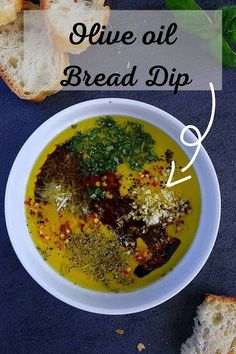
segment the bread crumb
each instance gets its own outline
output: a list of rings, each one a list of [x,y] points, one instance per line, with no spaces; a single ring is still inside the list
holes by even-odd
[[[145,345],[143,343],[139,343],[137,346],[138,351],[140,352],[144,350],[145,350]]]
[[[122,329],[116,329],[116,333],[120,335],[123,335],[124,334],[124,330]]]

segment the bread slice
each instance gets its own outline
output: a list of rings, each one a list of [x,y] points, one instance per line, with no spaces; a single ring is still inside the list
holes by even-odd
[[[69,36],[72,31],[74,23],[83,22],[89,30],[96,21],[102,25],[107,25],[109,20],[110,10],[109,6],[104,6],[104,0],[64,0],[40,0],[40,8],[46,10],[46,18],[53,37],[53,41],[58,48],[62,51],[74,54],[79,54],[86,50],[89,46],[89,42],[86,38],[80,45],[74,45],[69,41]]]
[[[181,354],[236,354],[236,298],[230,298],[222,296],[207,295],[203,303],[198,307],[197,316],[194,321],[195,325],[193,335],[181,346]]]
[[[0,75],[12,91],[22,99],[31,100],[35,102],[41,102],[45,97],[58,91],[61,89],[60,82],[63,77],[64,68],[69,65],[68,55],[60,52],[52,45],[49,38],[45,38],[45,31],[42,33],[43,23],[35,21],[31,28],[31,38],[32,46],[28,52],[27,58],[24,58],[23,27],[23,11],[21,11],[15,21],[5,26],[0,26]],[[32,10],[39,9],[39,7],[27,1],[24,8],[28,10]]]
[[[0,26],[3,25],[5,25],[15,20],[17,16],[17,12],[20,11],[23,6],[23,0],[0,0]]]

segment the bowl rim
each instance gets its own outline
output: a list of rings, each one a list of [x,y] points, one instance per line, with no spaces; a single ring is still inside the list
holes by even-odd
[[[85,114],[93,109],[118,110],[116,114],[125,115],[120,112],[125,106],[136,112],[146,111],[151,117],[151,113],[162,120],[166,125],[165,130],[151,119],[137,117],[138,113],[128,115],[147,121],[165,131],[175,140],[188,156],[192,154],[173,137],[173,132],[169,133],[168,129],[176,129],[180,131],[184,128],[184,124],[168,113],[152,105],[135,100],[120,98],[102,98],[100,99],[88,100],[68,107],[52,116],[37,128],[25,142],[17,155],[10,171],[6,187],[5,198],[5,216],[8,233],[11,243],[18,258],[26,270],[36,282],[52,295],[66,303],[83,310],[95,313],[117,315],[134,313],[149,309],[162,303],[173,297],[189,284],[201,270],[208,258],[214,246],[219,228],[221,211],[221,203],[220,188],[214,167],[206,151],[202,145],[197,161],[207,177],[206,182],[210,191],[210,195],[213,201],[211,212],[213,216],[205,226],[209,232],[208,238],[204,239],[205,247],[198,247],[199,256],[197,260],[191,261],[190,255],[195,251],[198,232],[203,232],[204,228],[199,226],[194,240],[186,253],[173,270],[161,279],[143,288],[132,292],[116,294],[104,293],[85,289],[75,285],[59,275],[42,259],[33,243],[25,222],[22,218],[22,209],[19,216],[14,212],[15,202],[19,203],[14,184],[18,179],[19,168],[21,160],[29,156],[30,148],[34,148],[36,137],[51,128],[50,135],[40,149],[39,154],[53,138],[67,127],[76,122],[104,114],[99,113],[95,115]],[[16,221],[23,230],[25,246],[23,249],[17,240],[17,229],[14,225]],[[63,127],[59,128],[60,124],[66,117],[74,114],[79,111],[83,111],[86,117],[72,119],[65,122]],[[26,164],[20,167],[28,176],[35,160],[28,165]],[[190,130],[187,134],[187,140],[196,139],[194,135]],[[195,168],[202,194],[202,187],[198,172]],[[31,263],[27,260],[26,254],[34,259]],[[48,281],[43,277],[43,273],[47,275]],[[129,299],[127,306],[121,306]],[[21,187],[26,187],[27,179]],[[150,301],[146,298],[149,293]],[[55,129],[59,131],[51,134]],[[208,204],[205,212],[209,210]],[[72,288],[76,286],[77,292]],[[158,290],[158,294],[152,295]],[[24,231],[27,230],[27,237]],[[188,268],[188,272],[183,271]],[[81,304],[82,296],[84,300]],[[25,188],[22,193],[25,194]],[[37,262],[36,266],[33,261]],[[174,281],[175,285],[171,286]]]

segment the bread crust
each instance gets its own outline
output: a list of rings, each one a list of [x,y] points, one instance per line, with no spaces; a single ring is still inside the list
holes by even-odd
[[[18,12],[23,8],[24,4],[24,0],[15,0],[16,10]]]
[[[49,19],[46,12],[46,14],[45,14],[49,28],[52,38],[52,40],[55,45],[60,51],[73,54],[80,54],[86,50],[89,46],[90,45],[88,41],[88,40],[83,41],[83,43],[79,45],[73,45],[68,39],[68,38],[62,36],[58,33],[53,25]],[[110,6],[106,6],[102,8],[104,12],[103,21],[102,25],[107,25],[109,21],[110,13]],[[40,8],[43,10],[48,10],[50,6],[48,5],[48,1],[46,0],[41,0],[40,3]],[[103,6],[105,1],[103,0],[97,0],[97,4],[102,7]],[[98,38],[99,34],[94,38]]]
[[[236,304],[236,297],[219,296],[217,295],[210,294],[206,294],[205,301],[208,303],[214,301],[215,301],[231,304]]]
[[[61,89],[59,82],[55,83],[55,84],[50,90],[36,93],[27,93],[16,85],[7,72],[4,68],[0,66],[0,76],[4,81],[6,84],[19,98],[33,102],[38,103],[42,102],[47,96],[52,95],[60,91]],[[61,74],[61,79],[63,79],[63,74],[64,68],[68,66],[69,64],[69,58],[68,54],[64,53],[62,53],[63,57],[61,68],[62,69]],[[24,9],[27,10],[38,10],[39,6],[35,4],[28,1],[27,0],[24,4]],[[23,4],[22,0],[19,0],[19,7],[21,3]]]
[[[7,24],[12,22],[16,19],[17,15],[16,11],[14,10],[15,11],[10,11],[0,10],[0,26],[4,25],[8,25]]]
[[[25,1],[23,0],[23,5],[22,9],[25,10],[39,10],[40,8],[38,5],[33,3],[29,1]]]
[[[31,93],[31,95],[25,95],[24,92],[19,90],[14,83],[10,78],[5,70],[1,67],[0,68],[0,75],[6,84],[19,98],[32,101],[33,102],[42,102],[45,97],[41,94],[34,97]]]
[[[36,103],[40,103],[41,102],[48,96],[55,94],[61,90],[61,86],[57,84],[49,90],[34,94],[35,93],[31,93],[27,94],[22,90],[21,90],[17,87],[4,69],[0,66],[0,76],[4,81],[9,88],[20,98],[26,100]],[[69,65],[69,58],[68,54],[64,53],[63,56],[63,66],[64,68]],[[62,74],[62,79],[63,77],[63,72]]]
[[[9,23],[13,22],[17,17],[17,12],[19,12],[23,7],[24,1],[22,0],[15,0],[15,8],[13,9],[5,10],[1,10],[0,8],[0,26],[2,25],[6,25]]]
[[[40,0],[40,9],[45,10],[47,10],[49,7],[47,0]]]
[[[90,45],[88,40],[86,39],[82,44],[78,45],[73,45],[68,39],[61,36],[57,33],[49,19],[47,17],[47,20],[50,30],[53,42],[58,49],[63,52],[74,54],[80,54],[86,50]],[[109,22],[110,8],[105,6],[104,15],[103,25],[105,25]],[[94,38],[98,38],[99,34]]]

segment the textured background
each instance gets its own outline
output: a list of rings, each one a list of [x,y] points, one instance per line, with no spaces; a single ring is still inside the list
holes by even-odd
[[[236,296],[235,271],[236,267],[235,246],[235,211],[236,189],[235,184],[236,108],[236,71],[224,68],[223,77],[223,91],[217,93],[217,110],[214,126],[204,144],[215,166],[221,187],[222,197],[222,216],[220,230],[216,244],[210,257],[200,273],[181,293],[165,303],[151,310],[137,314],[118,317],[95,315],[72,308],[53,297],[40,287],[24,270],[13,251],[6,230],[3,209],[5,187],[10,168],[21,146],[36,128],[55,113],[73,104],[86,100],[102,97],[124,97],[140,100],[157,106],[174,115],[185,124],[194,123],[204,132],[209,118],[211,106],[210,92],[179,92],[176,96],[169,92],[63,92],[49,98],[39,106],[19,100],[0,80],[0,170],[1,178],[0,191],[1,195],[0,270],[1,285],[0,290],[0,353],[22,354],[53,353],[106,354],[137,353],[136,346],[140,341],[146,345],[146,353],[171,354],[179,353],[180,345],[190,334],[197,305],[201,303],[204,292]],[[164,9],[163,1],[147,0],[106,0],[113,9]],[[234,4],[234,1],[198,1],[205,9],[212,9],[224,4]],[[126,331],[121,337],[114,332],[119,327]]]

